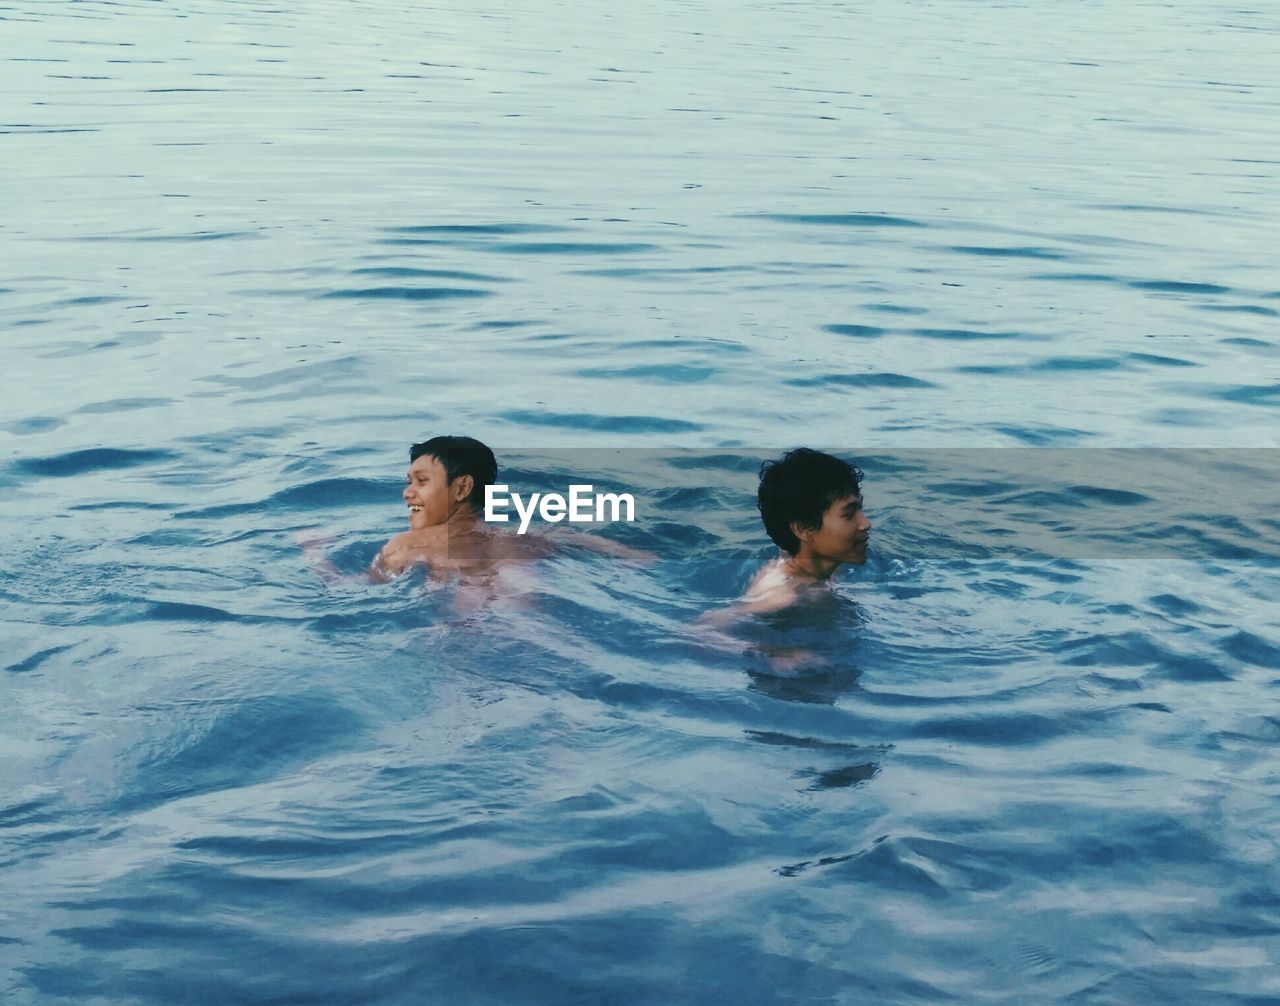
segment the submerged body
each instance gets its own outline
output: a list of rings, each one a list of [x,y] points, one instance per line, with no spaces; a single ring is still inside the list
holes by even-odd
[[[852,465],[826,454],[802,447],[762,466],[758,504],[767,533],[786,553],[758,570],[737,606],[738,613],[757,614],[780,610],[810,599],[824,591],[835,572],[844,564],[861,565],[866,562],[871,523],[864,512],[859,471]]]
[[[555,546],[542,536],[500,530],[482,519],[486,490],[491,486],[498,470],[491,451],[478,441],[464,437],[439,437],[410,448],[411,462],[402,496],[409,513],[409,529],[392,537],[381,549],[367,572],[374,582],[385,582],[418,566],[425,566],[434,579],[456,574],[483,576],[508,563],[528,563],[552,554]],[[564,536],[568,542],[623,559],[646,562],[654,556],[610,540],[573,532]]]
[[[491,450],[471,437],[438,437],[410,447],[410,463],[402,496],[408,511],[409,529],[392,537],[377,554],[367,573],[374,582],[385,582],[421,564],[437,576],[451,572],[488,570],[500,559],[510,557],[511,549],[492,535],[478,517],[485,489],[496,478],[497,465]]]
[[[433,577],[443,577],[454,573],[483,574],[506,562],[530,562],[548,555],[552,549],[544,539],[531,536],[517,536],[490,529],[480,521],[471,519],[402,532],[394,536],[384,545],[369,568],[369,578],[376,582],[386,582],[418,566],[425,566]]]
[[[731,607],[705,614],[700,620],[701,627],[711,630],[713,641],[722,648],[740,649],[763,658],[770,676],[790,677],[806,671],[830,670],[825,656],[808,645],[797,645],[783,626],[784,636],[764,642],[743,637],[748,617],[760,623],[786,619],[789,612],[800,614],[805,606],[817,611],[822,602],[832,600],[831,579],[843,564],[865,564],[871,523],[864,513],[860,485],[861,473],[852,465],[824,453],[800,448],[762,466],[757,502],[767,534],[785,552],[756,571],[743,596]]]

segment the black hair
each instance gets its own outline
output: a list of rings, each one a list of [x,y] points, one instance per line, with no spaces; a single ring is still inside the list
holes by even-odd
[[[496,481],[497,463],[492,450],[480,441],[468,436],[441,435],[410,446],[410,464],[424,456],[434,457],[443,465],[449,484],[462,475],[470,475],[473,480],[473,486],[468,497],[469,504],[476,508],[483,507],[486,487]]]
[[[793,521],[806,528],[819,528],[828,507],[837,500],[860,495],[859,485],[864,474],[853,465],[829,454],[806,448],[799,448],[788,452],[776,461],[766,461],[761,466],[757,503],[765,528],[771,539],[785,551],[793,555],[799,550],[799,541],[792,528]]]

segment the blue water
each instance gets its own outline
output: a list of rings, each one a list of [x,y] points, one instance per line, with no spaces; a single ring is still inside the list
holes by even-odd
[[[1280,13],[1268,5],[930,2],[590,5],[191,2],[13,0],[0,10],[0,446],[0,667],[0,996],[12,1003],[1280,1003],[1280,829],[1277,448],[1280,189]],[[337,567],[355,574],[405,521],[399,493],[409,442],[463,432],[491,442],[513,486],[559,487],[577,475],[638,493],[642,520],[598,532],[655,555],[649,565],[615,560],[572,545],[485,586],[407,576],[384,587],[319,577],[297,543],[321,534]],[[869,564],[842,574],[828,603],[711,638],[697,618],[730,602],[771,552],[752,509],[756,465],[801,442],[836,449],[862,465],[873,536]],[[805,651],[789,666],[767,656],[777,646]]]

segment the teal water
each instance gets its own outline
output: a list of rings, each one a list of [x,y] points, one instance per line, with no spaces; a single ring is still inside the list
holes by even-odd
[[[645,10],[501,5],[17,2],[0,11],[0,304],[3,725],[0,749],[0,989],[10,1002],[921,1003],[1280,1003],[1275,692],[1280,668],[1273,494],[1280,359],[1278,12],[1223,4],[663,3]],[[488,599],[412,575],[387,586],[324,582],[303,558],[297,540],[322,533],[339,568],[355,574],[404,522],[399,492],[407,444],[446,431],[489,441],[513,484],[560,486],[577,474],[637,490],[644,520],[603,532],[656,555],[651,566],[619,562],[568,545]],[[770,552],[751,507],[756,465],[801,442],[860,459],[874,531],[870,563],[842,577],[829,606],[751,629],[739,650],[708,642],[696,619],[734,597]],[[801,645],[810,656],[785,673],[759,654],[771,645]]]

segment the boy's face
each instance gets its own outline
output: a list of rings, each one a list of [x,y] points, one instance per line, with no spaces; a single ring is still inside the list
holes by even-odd
[[[807,551],[810,556],[842,563],[865,564],[867,555],[868,532],[873,526],[862,510],[862,496],[858,494],[836,499],[824,512],[821,526],[806,538],[801,538],[800,553]]]
[[[428,527],[446,523],[451,515],[461,504],[469,487],[462,484],[466,476],[460,476],[450,483],[444,465],[434,456],[424,455],[413,461],[408,470],[407,483],[403,493],[404,500],[409,509],[409,525],[411,530],[421,530]]]

